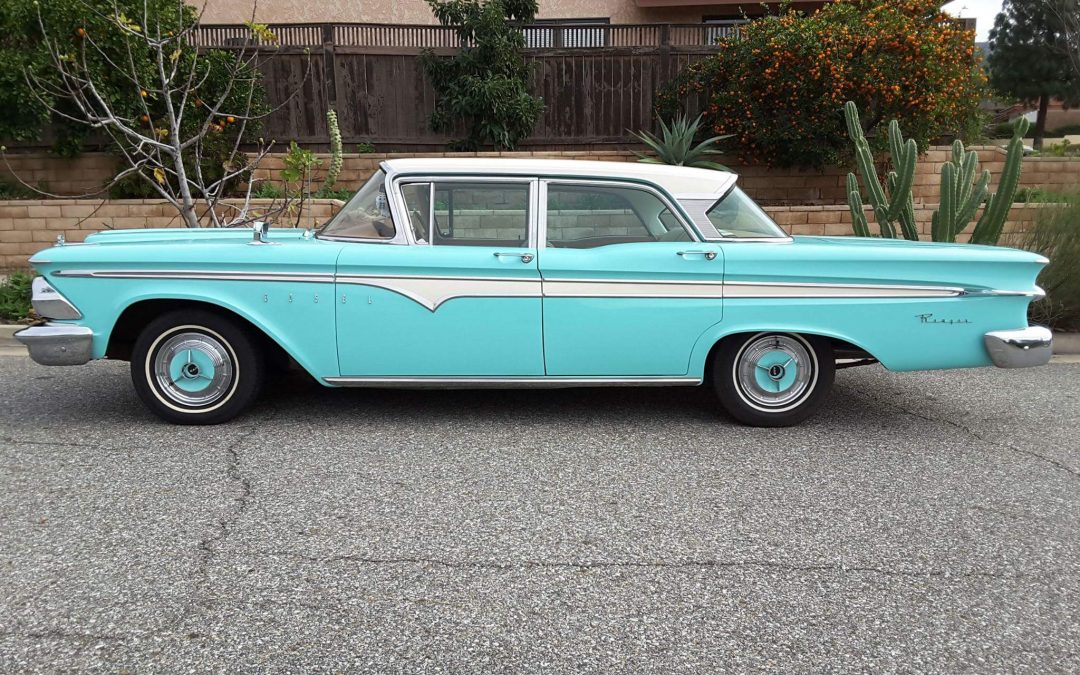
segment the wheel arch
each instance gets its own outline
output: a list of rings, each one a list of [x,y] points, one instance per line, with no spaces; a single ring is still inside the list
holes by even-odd
[[[287,365],[290,357],[315,377],[309,366],[295,353],[277,339],[255,318],[247,315],[236,308],[208,300],[182,297],[156,297],[137,299],[129,303],[120,313],[110,329],[104,355],[110,359],[130,360],[134,344],[140,332],[149,322],[167,312],[186,309],[197,309],[209,311],[234,321],[256,340],[271,364],[278,365]]]
[[[717,351],[726,341],[736,338],[764,332],[777,332],[819,337],[828,340],[837,358],[871,358],[879,361],[877,356],[849,337],[830,331],[817,328],[804,328],[789,326],[758,326],[735,326],[725,327],[715,326],[700,337],[694,347],[689,365],[689,373],[699,375],[703,378],[711,377],[710,368]]]

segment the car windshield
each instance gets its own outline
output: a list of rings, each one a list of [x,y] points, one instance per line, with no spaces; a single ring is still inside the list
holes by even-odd
[[[364,185],[335,216],[328,221],[320,231],[320,235],[327,236],[374,239],[392,239],[396,233],[384,185],[385,174],[381,169],[376,171]]]
[[[747,237],[758,238],[787,238],[786,233],[749,197],[737,187],[733,187],[728,193],[717,202],[705,213],[719,234],[724,237],[741,238]]]

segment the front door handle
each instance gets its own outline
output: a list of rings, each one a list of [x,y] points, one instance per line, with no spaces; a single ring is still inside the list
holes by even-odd
[[[534,259],[534,255],[530,253],[514,252],[497,252],[493,255],[498,258],[509,257],[519,257],[522,263],[529,263]]]
[[[680,251],[676,254],[683,257],[695,255],[702,255],[705,259],[710,261],[715,259],[717,255],[715,251],[698,250],[689,250],[685,251]]]

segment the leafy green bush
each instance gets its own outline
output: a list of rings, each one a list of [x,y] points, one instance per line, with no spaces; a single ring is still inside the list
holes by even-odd
[[[1019,190],[1014,198],[1014,202],[1023,203],[1048,203],[1067,202],[1069,199],[1069,195],[1065,193],[1050,191],[1036,187],[1030,187]]]
[[[39,198],[34,192],[20,184],[16,183],[12,183],[0,182],[0,200],[31,199]]]
[[[1055,128],[1052,132],[1055,137],[1063,137],[1069,135],[1080,135],[1080,124],[1071,124]]]
[[[531,132],[543,108],[543,101],[527,93],[530,68],[524,57],[525,42],[521,26],[532,21],[538,9],[536,0],[427,0],[440,24],[454,28],[463,47],[456,56],[438,57],[428,49],[421,55],[421,63],[437,94],[436,109],[430,120],[431,128],[437,132],[452,132],[464,123],[468,136],[450,143],[451,148],[459,150],[475,150],[490,144],[499,149],[512,149]]]
[[[845,100],[854,101],[863,113],[866,135],[875,154],[888,149],[884,127],[895,118],[922,150],[941,135],[961,136],[982,125],[978,105],[984,91],[985,76],[977,66],[972,33],[941,12],[939,0],[853,0],[829,3],[809,16],[784,5],[780,14],[758,19],[741,28],[741,36],[721,39],[716,53],[687,67],[681,75],[658,92],[658,116],[669,120],[693,97],[701,99],[706,122],[715,134],[733,134],[738,156],[743,163],[815,167],[844,164],[851,154],[841,110]]]
[[[31,313],[31,276],[24,272],[15,272],[9,276],[7,280],[0,284],[0,320],[13,321],[20,321],[26,319]]]
[[[1039,275],[1038,283],[1047,293],[1046,297],[1032,304],[1030,312],[1033,321],[1062,330],[1080,330],[1080,194],[1073,194],[1062,206],[1048,206],[1042,208],[1033,228],[1023,236],[1020,244],[1025,249],[1043,254],[1051,260]]]

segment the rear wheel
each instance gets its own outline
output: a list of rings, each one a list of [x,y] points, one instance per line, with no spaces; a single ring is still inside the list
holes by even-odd
[[[165,314],[147,325],[135,342],[131,363],[132,380],[139,397],[150,410],[167,421],[178,424],[217,424],[234,418],[252,403],[262,386],[265,371],[262,355],[246,331],[234,322],[217,314],[201,310],[185,310]]]
[[[777,427],[794,425],[806,419],[820,408],[827,396],[835,375],[835,365],[832,351],[827,341],[819,337],[785,333],[764,332],[730,337],[717,350],[713,366],[713,383],[722,405],[736,420],[752,426]]]

